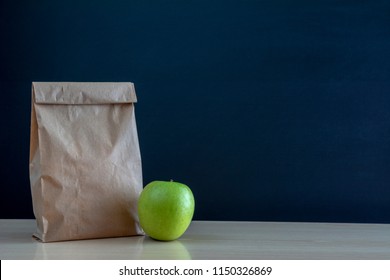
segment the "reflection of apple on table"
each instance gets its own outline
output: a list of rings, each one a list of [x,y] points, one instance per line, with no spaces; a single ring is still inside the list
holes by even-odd
[[[156,258],[156,253],[162,257],[157,257],[158,258],[170,260],[189,260],[193,258],[190,253],[187,249],[185,244],[180,240],[175,240],[168,242],[156,242],[154,239],[146,237],[142,237],[142,246],[141,252],[137,257],[137,259],[149,260],[155,260]]]
[[[147,235],[154,239],[162,241],[170,241],[179,238],[187,229],[191,222],[194,213],[195,203],[194,197],[190,188],[187,186],[181,183],[170,181],[154,181],[145,186],[139,198],[138,205],[138,213],[141,226]]]

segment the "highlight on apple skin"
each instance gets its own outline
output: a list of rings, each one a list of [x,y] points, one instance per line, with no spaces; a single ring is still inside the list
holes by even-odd
[[[195,200],[192,191],[187,185],[178,182],[170,181],[154,181],[146,185],[140,195],[138,202],[138,212],[140,224],[147,235],[156,240],[163,241],[169,241],[177,239],[182,236],[189,226],[193,217],[195,206]]]

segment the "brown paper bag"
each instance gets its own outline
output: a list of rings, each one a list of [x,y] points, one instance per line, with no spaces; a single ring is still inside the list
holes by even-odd
[[[31,138],[30,143],[30,179],[34,213],[37,223],[37,231],[34,235],[44,242],[139,235],[143,233],[138,221],[137,203],[142,187],[142,178],[141,159],[134,112],[136,97],[133,83],[49,83],[33,82],[32,88]]]

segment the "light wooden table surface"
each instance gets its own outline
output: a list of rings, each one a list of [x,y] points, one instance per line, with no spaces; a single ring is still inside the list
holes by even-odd
[[[168,242],[159,242],[144,236],[47,243],[41,243],[31,238],[35,228],[35,220],[0,220],[0,259],[77,259],[105,260],[114,259],[118,260],[127,259],[248,259],[257,260],[261,259],[274,260],[321,260],[325,259],[336,260],[348,259],[352,260],[361,259],[365,260],[374,259],[390,259],[390,224],[341,224],[317,223],[252,222],[193,221],[186,233],[179,240]]]

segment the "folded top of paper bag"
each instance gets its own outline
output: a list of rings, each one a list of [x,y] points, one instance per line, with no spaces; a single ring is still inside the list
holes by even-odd
[[[127,83],[112,83],[108,82],[92,83],[64,82],[33,82],[33,86],[35,95],[35,102],[39,104],[92,104],[135,103],[137,100],[133,83],[125,82]]]

